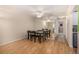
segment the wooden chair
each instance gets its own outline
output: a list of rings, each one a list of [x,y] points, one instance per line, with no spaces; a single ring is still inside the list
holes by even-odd
[[[44,31],[40,30],[39,30],[36,32],[36,36],[40,44],[41,42],[46,40],[46,35],[45,37],[46,33]],[[35,41],[36,43],[36,38]]]
[[[35,39],[35,31],[28,31],[28,40],[29,38],[32,42],[33,38]]]

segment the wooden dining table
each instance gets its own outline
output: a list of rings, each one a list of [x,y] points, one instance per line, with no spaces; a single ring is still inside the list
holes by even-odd
[[[48,37],[49,35],[50,34],[46,32],[48,31],[40,30],[36,30],[38,31],[30,31],[26,32],[28,33],[28,39],[32,41],[34,38],[34,41],[35,43],[37,38],[40,44],[42,42],[40,41],[45,41]]]

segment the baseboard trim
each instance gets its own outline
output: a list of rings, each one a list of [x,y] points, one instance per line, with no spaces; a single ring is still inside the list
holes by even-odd
[[[68,38],[66,40],[69,47],[72,48],[73,48],[73,45],[69,44],[69,41],[67,40]]]
[[[20,40],[24,39],[23,38],[21,39],[22,38],[14,40],[7,42],[1,43],[0,46],[1,46],[14,42]]]

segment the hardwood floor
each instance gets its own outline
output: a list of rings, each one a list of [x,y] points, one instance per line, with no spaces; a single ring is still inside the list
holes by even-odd
[[[68,43],[56,41],[51,39],[46,40],[46,41],[41,43],[41,44],[37,42],[35,43],[32,41],[25,39],[21,40],[5,45],[3,46],[0,46],[0,53],[5,54],[3,53],[8,54],[69,54],[74,53],[74,49],[69,47],[67,44]]]

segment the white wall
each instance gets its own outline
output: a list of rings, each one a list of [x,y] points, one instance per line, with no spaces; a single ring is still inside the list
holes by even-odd
[[[43,21],[42,19],[35,19],[35,29],[38,30],[44,28]]]
[[[67,41],[70,47],[73,48],[73,42],[72,35],[72,31],[73,25],[72,27],[73,23],[73,18],[72,14],[70,15],[68,15],[67,18]]]
[[[11,42],[25,38],[24,36],[27,34],[27,30],[28,30],[32,29],[31,30],[35,28],[33,26],[34,22],[31,16],[27,14],[29,13],[28,12],[18,11],[21,9],[17,9],[14,5],[13,7],[11,6],[7,6],[3,7],[5,6],[0,6],[0,31],[1,29],[0,33],[1,37],[0,35],[0,45],[6,44]]]
[[[6,18],[6,20],[2,19],[1,21],[0,19],[0,31],[1,29],[0,33],[1,37],[0,35],[0,44],[4,44],[2,43],[7,42],[10,40],[11,40],[12,36],[12,32],[11,34],[12,30],[11,32],[12,28],[11,25],[12,25],[9,21],[8,22]]]
[[[28,30],[33,30],[34,29],[33,25],[34,27],[34,22],[32,18],[32,17],[29,16],[29,15],[22,13],[24,14],[20,13],[17,13],[19,14],[14,14],[16,15],[12,17],[13,22],[12,20],[13,24],[13,31],[15,32],[14,35],[18,37],[20,37],[18,36],[22,37],[26,35]]]

